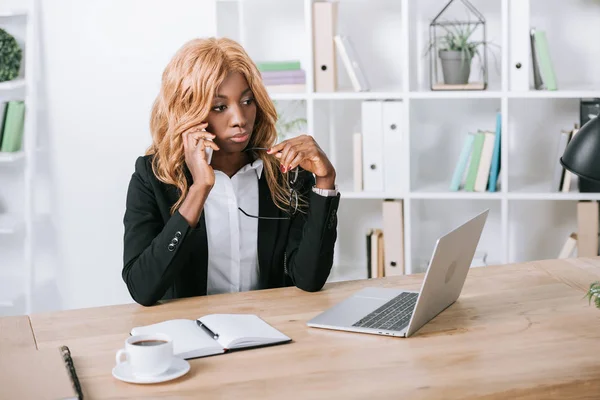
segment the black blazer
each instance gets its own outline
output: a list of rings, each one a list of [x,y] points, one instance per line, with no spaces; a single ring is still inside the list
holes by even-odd
[[[170,215],[170,209],[179,197],[177,187],[160,182],[153,173],[151,165],[151,156],[143,156],[136,159],[135,170],[129,183],[124,218],[124,264],[122,276],[133,299],[142,305],[149,306],[160,300],[206,295],[208,260],[209,255],[205,219],[203,210],[196,228],[192,228],[178,211]],[[302,181],[300,192],[309,200],[309,207],[306,213],[297,212],[291,219],[279,220],[258,219],[259,285],[260,289],[295,285],[306,291],[318,291],[323,287],[329,275],[333,261],[334,246],[337,236],[337,210],[340,196],[326,197],[311,192],[315,181],[311,173],[303,171],[299,174]],[[259,216],[284,217],[284,213],[274,203],[263,173],[259,182]],[[192,177],[186,170],[189,182]]]

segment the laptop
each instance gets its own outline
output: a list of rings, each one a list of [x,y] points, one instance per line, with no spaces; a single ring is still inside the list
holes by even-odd
[[[363,289],[308,321],[307,325],[311,327],[401,337],[410,337],[424,325],[456,301],[461,292],[489,212],[487,209],[448,233],[440,237],[436,242],[432,256],[419,292],[400,290],[402,289],[368,287]]]

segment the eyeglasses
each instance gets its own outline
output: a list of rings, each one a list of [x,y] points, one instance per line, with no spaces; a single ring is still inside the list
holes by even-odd
[[[288,212],[289,217],[265,217],[252,215],[246,212],[240,207],[238,208],[241,212],[248,217],[252,218],[268,220],[283,220],[290,219],[297,212],[298,206],[299,201],[298,200],[297,188],[299,172],[299,168],[295,167],[293,170],[289,171],[288,176],[288,180],[290,188],[290,192]],[[257,147],[252,147],[243,151],[268,150],[267,148]]]

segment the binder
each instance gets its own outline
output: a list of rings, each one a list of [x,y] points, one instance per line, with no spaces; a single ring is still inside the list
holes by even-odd
[[[383,139],[383,131],[382,127],[383,123],[383,101],[366,100],[361,103],[361,126],[363,138],[363,183],[364,191],[384,192],[384,180]]]
[[[404,234],[403,211],[403,200],[384,200],[382,206],[384,250],[384,276],[392,276],[403,275],[405,270],[404,265]]]
[[[403,103],[400,101],[384,101],[382,105],[383,116],[382,114],[383,122],[382,126],[383,134],[384,168],[383,172],[384,176],[384,187],[386,191],[390,191],[399,192],[402,188],[402,184],[401,180],[403,167],[402,167],[403,155],[402,157],[403,135],[402,125],[403,117]]]
[[[579,201],[577,207],[577,218],[578,222],[577,243],[577,251],[578,257],[597,257],[599,248],[598,243],[599,221],[599,209],[598,202],[594,201]]]
[[[336,63],[334,38],[337,28],[337,2],[315,2],[313,5],[313,38],[314,60],[314,78],[315,92],[333,92],[337,90],[337,67]]]
[[[510,80],[510,89],[513,91],[528,91],[530,87],[529,81],[530,71],[530,7],[529,0],[511,0],[509,4],[510,36],[509,44],[510,52],[510,70],[509,74]]]

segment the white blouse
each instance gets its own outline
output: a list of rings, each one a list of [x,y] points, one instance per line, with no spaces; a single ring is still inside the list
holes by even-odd
[[[248,291],[257,289],[259,280],[258,255],[258,219],[245,216],[237,207],[241,208],[248,214],[258,216],[259,201],[258,184],[263,168],[262,160],[258,159],[241,168],[235,175],[230,178],[223,172],[215,170],[215,183],[205,202],[204,207],[208,246],[208,268],[207,295],[223,293]]]

